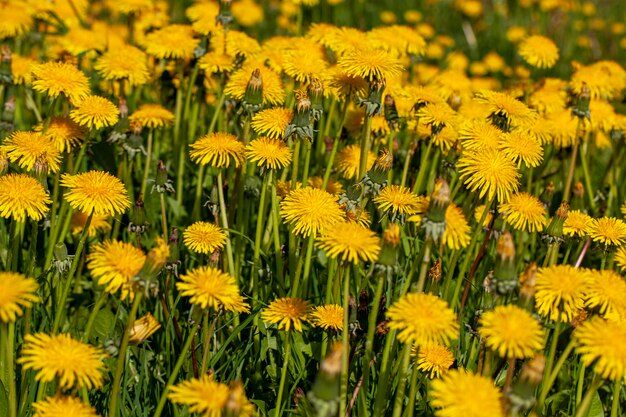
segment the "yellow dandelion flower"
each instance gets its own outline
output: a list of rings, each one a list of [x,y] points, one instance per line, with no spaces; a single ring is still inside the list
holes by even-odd
[[[246,149],[246,154],[249,160],[258,164],[256,165],[269,169],[281,169],[290,164],[292,157],[292,153],[286,143],[281,140],[268,137],[261,137],[249,143]]]
[[[514,131],[502,134],[502,141],[499,147],[501,151],[519,165],[522,163],[529,167],[536,167],[540,165],[543,160],[543,148],[540,142],[533,136],[519,130],[514,130]]]
[[[479,191],[479,197],[487,196],[490,200],[496,197],[501,202],[507,201],[509,197],[512,193],[516,192],[519,186],[519,179],[520,175],[513,161],[502,152],[495,150],[486,149],[481,152],[468,152],[463,154],[459,159],[456,167],[459,167],[460,177],[464,182],[470,191]]]
[[[325,190],[331,194],[336,195],[336,196],[342,193],[343,189],[343,185],[339,182],[329,177]],[[320,176],[315,176],[307,178],[307,186],[314,188],[322,189],[323,182],[323,178]]]
[[[450,367],[454,364],[455,358],[450,349],[444,345],[433,343],[427,344],[414,348],[418,351],[417,356],[417,369],[427,374],[430,379],[438,378],[443,374],[447,372]]]
[[[480,222],[482,218],[485,208],[486,210],[486,205],[481,205],[477,207],[476,208],[474,212],[474,218],[476,222]],[[491,223],[493,219],[493,214],[490,212],[488,212],[482,225],[484,227],[488,227]]]
[[[423,122],[432,126],[433,133],[437,132],[445,126],[449,126],[453,123],[457,113],[445,102],[428,103],[417,112],[417,117]]]
[[[594,241],[601,243],[607,246],[620,246],[626,242],[626,223],[620,219],[609,217],[604,217],[597,219],[593,219],[590,226],[589,235]]]
[[[19,36],[25,34],[32,26],[34,22],[26,3],[19,2],[15,2],[10,4],[5,4],[0,9],[0,40]]]
[[[597,308],[599,313],[605,318],[612,319],[618,318],[621,312],[626,312],[626,280],[616,272],[611,270],[592,270],[590,273],[590,283],[588,291],[586,295],[586,307],[591,308]]]
[[[261,317],[266,323],[273,324],[277,324],[278,328],[280,329],[289,331],[292,327],[297,331],[302,332],[302,322],[308,317],[309,311],[309,303],[301,298],[286,297],[272,301],[261,313]]]
[[[614,254],[614,258],[615,262],[618,266],[622,272],[626,271],[626,246],[622,246],[618,248],[617,248]]]
[[[579,210],[570,210],[566,219],[563,225],[563,232],[566,236],[577,237],[583,237],[589,235],[591,231],[591,227],[593,220],[590,216],[584,213]]]
[[[453,250],[458,250],[467,247],[470,241],[470,234],[471,230],[461,208],[452,203],[450,203],[446,210],[445,219],[446,227],[442,238],[447,247]]]
[[[293,111],[283,107],[273,107],[275,108],[266,109],[256,113],[253,117],[251,123],[252,129],[258,134],[267,136],[276,139],[282,139],[287,126],[293,118]]]
[[[147,53],[159,59],[182,59],[186,60],[191,58],[194,51],[198,45],[199,40],[194,37],[194,32],[191,26],[180,24],[171,24],[146,35],[144,42]]]
[[[61,180],[61,185],[70,189],[64,196],[72,208],[89,213],[114,216],[122,213],[131,206],[124,184],[116,177],[104,171],[89,171],[89,172],[73,175],[67,174],[63,174]]]
[[[325,72],[329,64],[325,59],[325,55],[319,44],[308,41],[302,40],[305,44],[300,48],[286,52],[284,58],[282,65],[283,70],[287,76],[292,78],[296,81],[302,83],[307,83],[321,74]],[[308,45],[305,43],[311,43]]]
[[[137,344],[144,342],[158,330],[161,326],[157,319],[150,313],[148,313],[140,318],[134,321],[133,325],[129,331],[129,342]]]
[[[263,104],[278,105],[284,103],[285,93],[280,76],[270,69],[262,65],[258,65],[254,62],[250,62],[245,64],[238,70],[232,74],[225,88],[225,93],[229,96],[237,100],[243,100],[250,77],[254,70],[259,69],[262,81]]]
[[[129,86],[138,86],[147,83],[150,78],[150,73],[147,63],[147,55],[142,51],[134,46],[126,45],[120,45],[110,49],[100,56],[95,63],[94,67],[101,76],[106,80],[128,80]]]
[[[186,9],[185,13],[186,15],[192,23],[192,27],[199,35],[207,36],[217,28],[216,18],[219,13],[219,4],[212,2],[197,2]]]
[[[501,117],[506,119],[509,125],[514,126],[521,126],[528,125],[533,122],[536,116],[534,112],[523,103],[507,93],[498,92],[487,90],[482,90],[477,92],[475,98],[477,102],[487,104],[489,112],[492,116]]]
[[[34,302],[41,301],[36,293],[38,288],[37,282],[33,278],[28,278],[19,273],[11,272],[0,272],[0,321],[5,322],[14,322],[16,318],[22,315],[24,308],[30,308]]]
[[[459,327],[455,314],[446,301],[432,294],[424,293],[410,293],[403,296],[391,305],[386,314],[389,321],[389,328],[398,330],[397,338],[402,342],[415,344],[419,346],[432,343],[445,343],[457,337]]]
[[[513,305],[507,305],[503,306],[498,306],[482,315],[480,333],[485,339],[486,346],[496,352],[503,358],[516,358],[521,359],[533,357],[537,350],[543,349],[543,329],[539,322],[529,313],[525,310]]]
[[[235,62],[233,58],[225,53],[215,51],[217,52],[210,52],[202,56],[198,61],[198,65],[201,70],[208,74],[227,73],[231,72],[235,67]]]
[[[80,125],[85,126],[91,129],[99,129],[116,124],[119,119],[119,110],[112,102],[105,98],[98,96],[92,96],[90,95],[81,100],[79,104],[70,113],[71,119]]]
[[[13,84],[20,85],[24,84],[29,85],[32,83],[32,68],[39,63],[33,58],[12,54],[11,59],[11,73],[13,77]]]
[[[90,345],[74,339],[68,334],[51,335],[42,333],[36,334],[27,334],[24,339],[24,343],[20,357],[17,362],[23,365],[23,370],[36,370],[35,380],[42,382],[50,382],[56,379],[61,389],[71,389],[75,387],[83,387],[90,389],[102,387],[104,380],[102,371],[104,367],[102,360],[104,353],[98,349]]]
[[[435,413],[436,417],[504,417],[505,414],[502,409],[502,395],[491,379],[480,375],[474,374],[462,369],[456,369],[446,373],[441,379],[434,379],[431,384],[432,394],[431,406],[436,409]]]
[[[375,49],[367,47],[353,49],[339,57],[337,64],[343,71],[347,75],[353,77],[361,77],[370,80],[391,78],[400,75],[403,68],[399,60],[388,52],[380,49]]]
[[[361,260],[368,262],[375,262],[378,258],[380,247],[379,239],[373,231],[355,222],[341,222],[327,229],[317,240],[318,247],[324,250],[330,258],[340,258],[345,261],[357,263]]]
[[[160,105],[156,104],[143,104],[134,112],[129,116],[129,120],[131,123],[137,123],[143,127],[147,127],[151,129],[160,128],[170,125],[174,122],[175,117],[173,113]]]
[[[328,74],[331,92],[336,98],[343,100],[348,97],[356,95],[357,96],[365,96],[368,91],[368,84],[366,80],[360,77],[354,77],[345,74],[336,66],[329,69]]]
[[[525,38],[518,46],[518,53],[527,63],[534,67],[541,68],[549,68],[553,67],[559,58],[559,50],[555,43],[550,39],[543,36],[535,35]]]
[[[323,190],[310,187],[303,187],[292,191],[286,196],[280,204],[281,211],[281,215],[285,222],[293,226],[292,233],[306,237],[312,235],[316,235],[335,225],[341,221],[344,213],[337,202],[335,196]]]
[[[252,417],[255,412],[255,407],[246,397],[240,384],[235,384],[230,387],[222,383],[214,381],[212,375],[204,375],[199,378],[185,381],[177,385],[173,386],[168,394],[168,398],[174,403],[186,405],[189,409],[189,413],[195,413],[207,417],[219,417],[223,415],[224,410],[232,406],[232,402],[236,400],[237,416],[242,417]]]
[[[117,0],[115,4],[115,10],[123,14],[139,13],[143,10],[148,9],[154,7],[154,0]]]
[[[42,92],[53,98],[57,97],[61,94],[65,95],[73,104],[79,102],[90,94],[89,81],[85,74],[72,65],[65,63],[49,62],[34,66],[32,70],[33,80],[32,86],[35,91]]]
[[[344,310],[343,307],[339,305],[332,304],[330,305],[315,306],[309,315],[308,321],[316,327],[320,327],[326,330],[343,331]]]
[[[245,160],[245,145],[237,139],[237,137],[228,133],[217,132],[205,135],[190,145],[190,152],[191,160],[201,165],[210,165],[217,168],[229,167],[232,160],[238,168]]]
[[[48,210],[47,206],[51,201],[47,193],[39,181],[32,177],[24,174],[9,174],[0,177],[0,216],[6,218],[12,218],[17,221],[24,222],[26,217],[38,221],[44,217]]]
[[[89,226],[88,233],[88,237],[94,237],[99,233],[108,233],[111,229],[110,216],[106,215],[93,215]],[[70,230],[73,235],[81,235],[86,225],[89,214],[81,211],[73,211],[70,223]]]
[[[182,296],[190,297],[190,303],[198,305],[204,309],[209,309],[230,311],[239,313],[249,311],[249,306],[243,299],[240,293],[234,277],[215,268],[209,267],[198,267],[181,276],[180,281],[176,285]]]
[[[620,79],[624,79],[624,69],[617,65],[606,64],[607,61],[599,61],[595,63],[587,66],[581,66],[577,68],[571,78],[569,86],[575,95],[580,95],[584,88],[590,90],[592,100],[598,98],[610,100],[621,93],[623,86],[614,83]]]
[[[345,147],[337,156],[336,161],[336,165],[339,171],[345,179],[352,179],[357,177],[360,165],[361,146],[353,144]],[[377,156],[372,152],[368,150],[367,165],[366,169],[369,170],[373,166]]]
[[[503,135],[502,131],[485,120],[479,119],[472,119],[471,121],[464,123],[459,132],[459,140],[460,138],[464,150],[479,152],[484,149],[497,149],[500,145]]]
[[[69,151],[74,147],[80,144],[86,133],[85,129],[67,117],[52,117],[48,122],[47,128],[45,128],[45,123],[41,123],[34,128],[35,131],[50,139],[56,146],[59,152]]]
[[[410,215],[422,212],[421,208],[425,208],[422,200],[409,189],[406,187],[395,185],[389,185],[391,186],[384,187],[378,196],[373,199],[373,200],[381,211],[389,213],[393,216],[398,215]]]
[[[112,294],[121,289],[121,299],[123,300],[129,297],[134,300],[134,292],[132,284],[133,279],[138,275],[146,260],[146,256],[142,250],[128,243],[117,241],[109,241],[99,244],[94,247],[87,258],[87,265],[93,277],[97,280],[99,285],[105,286],[105,291]]]
[[[243,27],[251,27],[263,21],[264,17],[264,9],[254,0],[241,0],[232,4],[232,14],[236,21]]]
[[[61,159],[60,153],[56,144],[47,136],[42,136],[40,133],[31,131],[16,131],[8,137],[0,147],[0,150],[4,151],[11,162],[17,163],[20,167],[30,171],[34,170],[40,173],[54,173],[59,171]]]
[[[350,53],[355,49],[361,48],[362,49],[367,48],[368,43],[367,34],[355,28],[342,26],[342,27],[333,26],[324,28],[320,23],[314,30],[309,31],[309,36],[314,39],[317,37],[312,31],[316,31],[319,38],[318,42],[332,50],[334,52],[339,56]],[[319,32],[325,32],[323,34]]]
[[[98,417],[95,409],[78,398],[69,396],[56,395],[58,396],[48,397],[32,404],[34,411],[33,417]]]
[[[542,231],[548,222],[546,209],[541,201],[537,197],[525,192],[513,194],[506,203],[502,203],[499,208],[500,212],[503,213],[505,221],[517,230],[524,230],[532,233],[536,231]]]
[[[535,303],[538,313],[554,321],[561,322],[570,322],[584,306],[584,302],[589,284],[589,273],[583,270],[577,269],[568,265],[557,265],[551,267],[543,268],[539,268],[536,275],[535,298]]]
[[[551,114],[547,116],[547,123],[550,125],[553,132],[551,142],[557,149],[570,147],[575,144],[578,139],[579,133],[577,130],[578,122],[576,118],[572,115],[570,110],[564,109]]]
[[[585,366],[593,368],[595,372],[604,378],[616,381],[626,377],[626,324],[622,322],[606,321],[599,317],[593,317],[574,330],[573,336],[576,343],[576,350],[581,356],[581,361]]]
[[[227,239],[226,233],[219,227],[211,223],[199,221],[186,228],[183,234],[184,244],[193,251],[198,253],[209,254],[213,253],[215,250],[223,248]]]

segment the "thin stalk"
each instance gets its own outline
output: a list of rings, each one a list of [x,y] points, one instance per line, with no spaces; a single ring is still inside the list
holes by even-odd
[[[597,390],[601,384],[602,380],[601,376],[596,374],[582,401],[578,407],[576,412],[575,417],[583,417],[587,415],[590,406],[594,395]]]
[[[149,129],[148,139],[147,141],[146,158],[144,168],[144,173],[141,188],[141,194],[145,196],[145,193],[149,176],[151,161],[152,156],[153,140],[153,129]]]
[[[210,349],[210,342],[215,330],[216,323],[221,313],[221,310],[219,310],[212,321],[209,329],[207,333],[204,345],[204,349],[201,366],[201,375],[203,375],[207,372],[207,368]],[[207,319],[209,313],[207,309]]]
[[[6,365],[6,372],[7,380],[5,381],[5,385],[8,389],[8,403],[9,417],[17,417],[17,408],[15,372],[14,363],[14,350],[15,322],[9,322],[2,325],[3,335],[2,342],[4,349]]]
[[[66,278],[66,281],[63,287],[61,298],[58,303],[52,330],[52,334],[56,334],[58,330],[65,312],[65,307],[66,303],[72,283],[73,278],[77,270],[88,234],[88,230],[94,214],[93,211],[89,214],[81,235],[79,241],[69,272]]]
[[[171,386],[173,385],[184,362],[186,358],[186,354],[190,347],[195,333],[195,329],[190,329],[189,333],[186,340],[181,352],[180,353],[177,361],[172,371],[165,387],[162,393],[158,404],[153,417],[160,417],[167,401],[167,395]]]
[[[312,234],[308,237],[307,244],[307,248],[305,258],[303,276],[302,283],[303,291],[303,295],[305,299],[308,292],[310,272],[311,268],[311,263],[313,248],[314,239],[314,235]],[[296,292],[297,288],[294,288],[294,296],[297,296]]]
[[[363,361],[363,386],[362,390],[364,394],[361,397],[361,405],[364,410],[367,404],[366,395],[367,397],[369,383],[370,363],[373,357],[373,345],[378,314],[384,286],[384,281],[383,277],[377,277],[377,282],[373,302],[369,316],[364,358]]]
[[[591,181],[591,178],[587,161],[588,154],[587,149],[587,143],[583,143],[580,158],[583,172],[583,176],[585,183],[585,194],[587,195],[589,204],[590,212],[591,213],[595,212],[595,207],[594,194]]]
[[[311,156],[311,152],[312,145],[311,143],[308,139],[305,143],[305,156],[303,169],[303,173],[302,182],[303,186],[307,186],[307,183],[309,175],[309,168]]]
[[[299,165],[300,153],[301,141],[297,139],[294,145],[293,155],[292,162],[291,187],[292,191],[296,189]]]
[[[577,157],[579,149],[580,143],[580,130],[582,125],[580,117],[578,120],[575,138],[575,143],[573,146],[568,173],[564,189],[563,196],[563,200],[569,201],[570,193],[574,175]]]
[[[218,196],[219,200],[220,208],[220,214],[222,223],[221,226],[224,229],[227,236],[226,247],[228,266],[229,273],[234,277],[236,276],[235,273],[232,248],[230,234],[227,229],[228,229],[228,225],[227,214],[223,190],[223,185],[222,170],[220,170],[217,179]]]
[[[282,253],[281,245],[280,240],[280,233],[279,226],[280,226],[278,197],[276,193],[276,186],[275,181],[271,181],[272,191],[271,195],[272,199],[272,206],[271,213],[272,219],[273,237],[277,272],[280,285],[284,288],[284,277]]]
[[[103,290],[98,297],[96,303],[90,313],[85,330],[83,337],[83,341],[88,342],[95,322],[95,319],[102,306],[105,302],[107,298],[107,292]]]
[[[199,220],[200,216],[200,208],[201,204],[200,203],[202,196],[202,192],[204,184],[204,179],[205,165],[200,165],[198,172],[198,176],[196,185],[194,201],[192,213],[192,219],[195,221]]]
[[[361,140],[361,146],[359,170],[359,174],[358,179],[360,180],[365,174],[367,170],[367,162],[369,154],[371,143],[371,132],[372,116],[366,113],[365,118],[364,125],[363,129],[364,129]]]
[[[345,412],[347,403],[349,360],[350,347],[349,340],[349,301],[350,279],[350,266],[346,265],[344,269],[343,307],[344,310],[342,336],[343,351],[342,358],[341,376],[340,383],[339,416],[345,416]]]
[[[277,417],[281,416],[282,401],[288,370],[291,353],[291,336],[288,330],[285,335],[285,343],[283,360],[283,364],[281,372],[281,376],[275,409],[274,416]]]
[[[574,347],[574,343],[570,342],[552,369],[548,372],[547,367],[544,374],[544,382],[542,385],[540,396],[538,402],[538,410],[542,410],[541,409],[550,390],[557,378],[561,368],[572,351]]]
[[[398,385],[397,387],[392,416],[395,417],[400,417],[402,410],[405,396],[405,392],[411,348],[410,344],[406,343],[403,349],[401,365],[401,368],[398,375]]]
[[[614,381],[613,388],[613,396],[611,410],[610,417],[616,417],[619,415],[620,405],[620,401],[621,379],[617,379]]]
[[[168,240],[168,229],[167,222],[166,209],[164,193],[159,193],[160,198],[161,216],[161,222],[164,239]]]
[[[433,142],[434,141],[430,140],[427,146],[423,156],[421,159],[421,163],[419,172],[413,188],[413,192],[418,194],[422,192],[422,190],[424,179],[428,170],[427,168],[430,166],[430,155],[432,151]]]
[[[109,407],[109,417],[117,417],[118,402],[121,385],[121,378],[125,367],[127,346],[128,347],[131,330],[133,326],[140,302],[142,298],[142,293],[138,292],[135,296],[130,312],[127,318],[127,321],[120,347],[115,370]]]
[[[428,271],[428,267],[430,262],[430,255],[432,247],[433,242],[432,238],[428,237],[426,241],[423,255],[420,268],[420,272],[417,287],[417,292],[424,292],[425,282],[426,276]]]
[[[259,203],[259,207],[257,215],[255,238],[254,246],[253,261],[251,269],[251,276],[250,280],[253,294],[252,301],[255,306],[258,301],[258,290],[257,280],[258,276],[257,267],[259,262],[261,241],[264,228],[263,227],[265,211],[265,203],[268,187],[272,180],[273,170],[269,170],[263,181]],[[280,257],[280,254],[276,255]]]

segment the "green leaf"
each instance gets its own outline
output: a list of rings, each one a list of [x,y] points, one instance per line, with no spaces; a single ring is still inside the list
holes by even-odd
[[[98,339],[103,340],[110,336],[110,332],[112,327],[111,324],[115,322],[116,318],[112,311],[108,308],[102,308],[96,316],[90,338],[92,341]]]
[[[600,396],[597,392],[597,390],[592,399],[592,401],[588,412],[587,417],[604,417],[604,411]]]

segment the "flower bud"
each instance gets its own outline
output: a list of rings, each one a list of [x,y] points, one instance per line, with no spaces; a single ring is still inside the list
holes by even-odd
[[[260,71],[258,68],[252,72],[246,88],[242,104],[245,110],[251,114],[256,112],[262,109],[263,105],[263,82]]]
[[[391,95],[387,94],[384,100],[384,116],[386,121],[388,125],[391,130],[395,130],[398,128],[400,120],[395,102],[395,101]]]
[[[578,210],[586,212],[585,204],[584,201],[585,189],[581,181],[577,181],[572,188],[572,198],[570,204],[570,208],[573,210]]]
[[[314,120],[319,120],[323,113],[323,107],[324,91],[323,86],[320,80],[316,78],[314,78],[309,85],[307,89],[308,94],[310,98],[311,102],[312,115]]]
[[[591,116],[589,108],[591,97],[591,91],[588,85],[583,82],[580,94],[576,98],[576,103],[572,110],[572,115],[573,115],[581,119],[585,118],[589,120],[591,119]]]
[[[307,139],[312,142],[313,136],[313,127],[311,124],[311,102],[306,91],[304,90],[296,90],[295,95],[296,99],[293,116],[291,121],[287,126],[285,130],[284,137],[285,140],[294,135],[301,139]]]
[[[426,238],[431,238],[437,243],[442,237],[446,226],[445,219],[445,215],[450,202],[450,189],[447,181],[442,178],[438,178],[435,183],[434,189],[431,195],[430,202],[422,221],[422,227],[426,233]]]
[[[496,260],[493,275],[493,284],[497,293],[504,295],[513,291],[518,285],[517,275],[515,271],[515,262],[516,250],[511,233],[505,230],[501,233],[496,246]]]
[[[568,215],[569,205],[567,201],[563,201],[552,218],[550,223],[547,228],[545,234],[550,240],[560,240],[563,234],[563,225]]]
[[[132,327],[129,331],[129,339],[130,343],[139,344],[145,341],[161,327],[160,323],[154,317],[151,313],[148,313],[134,322]]]

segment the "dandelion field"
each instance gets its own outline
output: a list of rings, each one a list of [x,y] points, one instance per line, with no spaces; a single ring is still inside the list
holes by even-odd
[[[0,417],[221,417],[273,416],[600,417],[626,416],[626,189],[624,181],[626,126],[626,4],[618,1],[539,0],[505,1],[454,0],[394,1],[336,0],[0,0]]]

